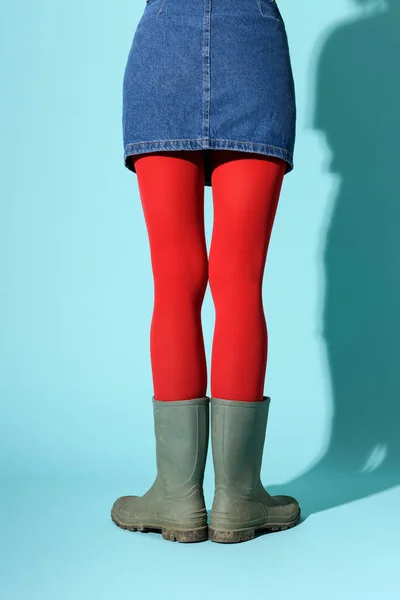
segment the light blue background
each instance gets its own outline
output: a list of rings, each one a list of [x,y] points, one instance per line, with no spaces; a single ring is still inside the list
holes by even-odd
[[[262,478],[269,491],[297,496],[305,519],[294,529],[236,545],[167,543],[158,534],[135,534],[117,529],[108,516],[111,504],[118,495],[143,493],[155,477],[149,333],[153,296],[148,240],[135,176],[124,167],[121,124],[122,76],[132,36],[145,4],[144,0],[55,2],[16,0],[1,3],[1,140],[0,453],[0,596],[6,600],[65,600],[163,597],[167,599],[245,597],[336,599],[397,598],[399,594],[400,409],[399,405],[400,271],[398,267],[400,214],[398,185],[400,2],[302,1],[278,0],[288,31],[297,92],[298,122],[294,171],[285,178],[268,255],[264,287],[264,302],[269,334],[269,353],[265,392],[272,397]],[[203,325],[209,363],[215,314],[208,287],[203,307]],[[212,229],[212,195],[206,188],[205,208],[208,245]],[[213,474],[210,460],[206,471],[206,500],[211,507]]]

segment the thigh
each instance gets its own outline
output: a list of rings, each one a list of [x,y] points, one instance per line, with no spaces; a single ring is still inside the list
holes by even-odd
[[[203,250],[205,249],[204,215],[204,162],[203,151],[158,151],[133,156],[138,181],[139,193],[150,241],[153,260],[165,252],[167,260],[181,259],[183,250],[189,246]]]
[[[239,261],[249,274],[259,276],[263,268],[276,212],[286,164],[282,159],[259,154],[226,150],[214,150],[211,155],[211,174],[214,217],[212,240],[210,250],[210,267],[215,270],[218,265],[228,275],[229,271],[236,272]],[[211,265],[211,258],[217,264]]]

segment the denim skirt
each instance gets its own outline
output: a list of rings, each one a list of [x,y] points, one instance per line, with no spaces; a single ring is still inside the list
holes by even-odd
[[[143,11],[134,33],[123,76],[123,94],[122,123],[125,166],[135,173],[132,155],[158,151],[191,150],[205,150],[205,185],[211,186],[210,150],[217,149],[244,151],[279,157],[286,161],[286,173],[292,171],[296,121],[295,89],[285,25],[276,0],[143,0]]]

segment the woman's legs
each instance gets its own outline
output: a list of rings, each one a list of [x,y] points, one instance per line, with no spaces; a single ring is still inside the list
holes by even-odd
[[[122,496],[115,501],[111,513],[114,522],[122,528],[134,530],[161,529],[164,539],[183,541],[200,541],[208,538],[216,542],[238,542],[252,539],[258,529],[282,530],[295,525],[301,516],[298,501],[290,496],[272,496],[261,486],[260,473],[270,397],[262,396],[267,356],[267,330],[263,310],[261,290],[265,261],[285,168],[285,161],[258,155],[221,150],[212,153],[212,182],[214,206],[214,221],[209,260],[207,256],[204,227],[204,157],[202,152],[144,155],[135,159],[140,191],[149,236],[155,287],[155,300],[151,331],[151,351],[155,393],[153,401],[157,459],[157,476],[151,488],[142,496]],[[210,283],[216,314],[211,366],[211,399],[205,395],[207,384],[206,365],[200,311],[208,279]],[[202,488],[209,438],[210,419],[215,477],[215,490],[209,524]]]
[[[201,308],[208,280],[208,262],[204,226],[204,174],[203,151],[170,152],[152,153],[134,156],[139,188],[149,239],[155,294],[150,336],[150,342],[154,395],[156,399],[165,401],[197,398],[205,396],[207,385],[207,369],[201,319]]]
[[[145,154],[134,157],[141,199],[149,237],[155,289],[155,298],[150,338],[154,392],[157,400],[178,400],[205,396],[207,387],[207,370],[201,319],[201,309],[208,277],[216,313],[211,365],[211,396],[246,401],[262,401],[267,358],[268,336],[262,301],[262,283],[267,252],[285,169],[285,162],[278,158],[226,150],[218,150],[211,153],[214,220],[208,265],[204,225],[204,167],[202,151],[165,152]]]
[[[209,257],[209,283],[215,307],[216,316],[211,365],[211,396],[218,398],[242,401],[262,401],[267,358],[268,338],[262,300],[262,281],[267,252],[285,169],[285,161],[263,155],[221,150],[212,154],[212,183],[214,210],[214,222]]]
[[[209,258],[207,262],[203,214],[204,172],[203,153],[194,151],[162,155],[158,153],[135,158],[140,190],[149,237],[155,286],[155,300],[151,331],[151,351],[155,393],[153,398],[157,459],[157,476],[151,488],[142,496],[122,496],[114,503],[111,514],[115,524],[133,530],[161,529],[163,538],[182,541],[200,541],[208,538],[217,542],[237,542],[252,539],[258,529],[282,530],[295,525],[301,516],[298,500],[289,496],[270,496],[260,483],[260,473],[270,397],[262,396],[267,356],[267,330],[263,310],[261,290],[265,261],[285,168],[284,160],[221,150],[212,153],[212,180],[214,207],[214,224]],[[206,366],[200,312],[208,278],[216,310],[216,319],[212,353],[211,412],[209,416],[209,398],[205,396],[207,383]],[[215,494],[208,524],[202,486],[209,439],[209,417],[211,426],[215,483]],[[180,399],[184,402],[164,402]]]

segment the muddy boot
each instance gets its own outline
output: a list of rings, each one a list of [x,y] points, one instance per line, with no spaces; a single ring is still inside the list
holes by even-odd
[[[208,539],[207,516],[202,488],[209,438],[209,398],[207,396],[194,399],[173,401],[158,401],[153,396],[154,426],[156,445],[157,475],[151,488],[142,496],[124,496],[117,499],[112,507],[111,516],[115,524],[124,529],[135,531],[161,531],[163,538],[171,541],[186,542],[202,541]]]
[[[215,542],[229,543],[247,541],[254,538],[256,531],[266,529],[276,531],[286,529],[295,525],[300,517],[300,508],[296,499],[289,496],[270,496],[260,481],[260,473],[265,437],[270,397],[264,396],[261,402],[240,402],[211,397],[211,430],[212,448],[215,476],[215,494],[210,516],[209,539]]]

